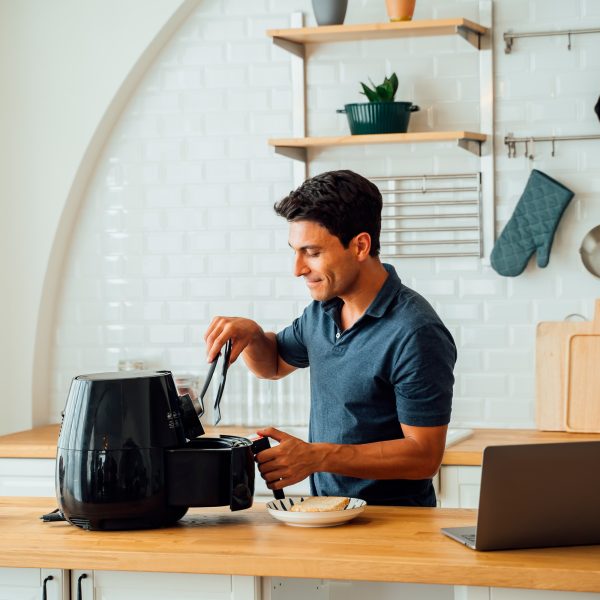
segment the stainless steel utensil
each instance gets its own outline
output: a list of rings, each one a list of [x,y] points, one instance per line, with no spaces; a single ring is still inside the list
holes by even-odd
[[[600,224],[590,230],[584,237],[579,250],[583,264],[588,271],[595,276],[600,278]]]

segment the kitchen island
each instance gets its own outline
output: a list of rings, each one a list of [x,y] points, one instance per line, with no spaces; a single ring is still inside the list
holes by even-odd
[[[470,525],[476,522],[476,511],[465,507],[476,506],[483,449],[489,445],[567,441],[600,440],[600,434],[574,434],[528,430],[481,429],[446,450],[440,475],[442,509],[368,507],[357,519],[340,527],[313,529],[292,528],[272,519],[258,501],[252,510],[232,513],[227,509],[192,509],[177,526],[161,530],[130,532],[85,532],[65,523],[42,523],[38,516],[55,508],[55,498],[0,497],[0,598],[38,598],[43,581],[60,588],[58,596],[48,589],[48,600],[73,598],[81,585],[84,600],[95,597],[142,598],[197,598],[191,590],[211,588],[214,597],[236,600],[291,600],[310,598],[321,600],[360,600],[370,596],[376,598],[408,597],[414,600],[572,600],[579,598],[600,600],[600,546],[542,549],[480,553],[469,549],[442,535],[440,527]],[[27,496],[49,496],[53,489],[54,462],[59,425],[51,425],[0,437],[0,466],[4,464],[6,489],[24,489]],[[3,592],[3,587],[28,575],[30,595]],[[254,430],[238,427],[206,432],[248,434]],[[176,595],[164,594],[164,590],[177,590]]]
[[[0,498],[0,566],[72,570],[225,574],[259,577],[308,578],[373,581],[600,592],[600,546],[485,552],[474,552],[440,533],[440,527],[475,524],[476,514],[474,510],[385,507],[368,506],[365,511],[350,523],[335,527],[314,529],[290,527],[273,519],[261,503],[246,511],[233,513],[226,509],[192,509],[177,526],[158,530],[111,532],[88,532],[64,522],[44,523],[38,517],[55,506],[52,498]]]

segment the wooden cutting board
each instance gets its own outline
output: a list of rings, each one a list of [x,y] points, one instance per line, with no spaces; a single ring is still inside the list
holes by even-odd
[[[600,432],[600,299],[596,304],[595,317],[590,331],[572,333],[569,337],[567,345],[565,382],[565,406],[564,419],[566,430],[572,432]]]
[[[539,322],[536,331],[536,420],[537,428],[544,431],[565,431],[565,412],[566,408],[565,395],[567,345],[571,335],[590,333],[593,325],[589,322],[562,321],[554,322]]]

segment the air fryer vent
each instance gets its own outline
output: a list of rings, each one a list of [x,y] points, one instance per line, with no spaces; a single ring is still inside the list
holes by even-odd
[[[90,521],[86,519],[80,518],[70,518],[69,521],[74,525],[86,530],[90,530]]]

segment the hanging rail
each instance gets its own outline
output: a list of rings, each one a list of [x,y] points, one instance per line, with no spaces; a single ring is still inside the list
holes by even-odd
[[[548,142],[552,143],[551,156],[555,157],[555,146],[557,141],[571,141],[594,140],[600,139],[600,134],[580,135],[567,135],[545,136],[515,137],[510,133],[504,137],[504,143],[508,149],[508,158],[515,158],[517,155],[516,144],[520,143],[524,144],[524,156],[532,160],[535,158],[534,153],[534,145],[538,142]]]
[[[600,33],[600,28],[590,28],[588,29],[564,30],[536,32],[525,32],[521,33],[505,32],[503,36],[505,43],[505,53],[507,54],[511,53],[514,39],[528,37],[543,37],[565,35],[568,37],[568,43],[567,47],[570,52],[571,48],[571,36],[574,35],[585,34]]]
[[[383,198],[382,233],[381,247],[386,258],[420,258],[481,256],[481,175],[477,173],[457,173],[455,174],[376,177],[370,179],[378,185]],[[470,213],[459,210],[469,207]]]

